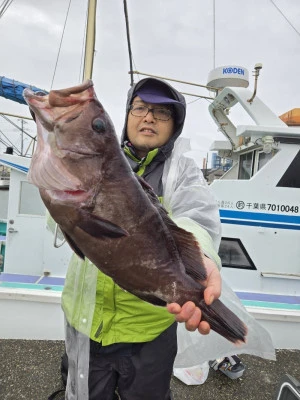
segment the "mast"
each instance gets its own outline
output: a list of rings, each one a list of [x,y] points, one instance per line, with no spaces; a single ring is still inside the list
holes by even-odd
[[[83,81],[87,79],[92,79],[93,68],[94,54],[95,46],[96,24],[96,14],[97,0],[88,0],[88,10],[87,21],[86,36],[85,51],[84,62]]]
[[[88,2],[87,23],[86,32],[85,51],[84,62],[83,81],[87,80],[92,78],[93,69],[94,53],[95,47],[96,25],[96,14],[97,0],[89,0]],[[54,240],[53,244],[55,248],[59,248],[65,243],[65,239],[60,243],[57,241],[59,231],[57,222],[55,225]]]

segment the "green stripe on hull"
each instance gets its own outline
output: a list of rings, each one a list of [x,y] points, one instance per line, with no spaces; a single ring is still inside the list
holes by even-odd
[[[23,283],[7,282],[0,282],[0,288],[8,288],[21,289],[36,290],[55,291],[62,292],[63,288],[63,286],[34,284]]]
[[[300,312],[300,304],[293,304],[281,303],[267,302],[259,301],[245,300],[241,300],[242,304],[247,307],[247,306],[263,308],[277,309],[294,310],[299,310]]]

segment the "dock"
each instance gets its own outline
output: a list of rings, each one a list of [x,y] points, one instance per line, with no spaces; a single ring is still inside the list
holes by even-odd
[[[64,351],[64,341],[30,340],[21,340],[1,339],[0,344],[0,400],[46,400],[55,391],[63,387],[60,374],[60,365],[61,357]],[[174,400],[254,400],[275,400],[275,395],[280,381],[284,374],[288,374],[300,381],[300,350],[276,350],[277,361],[273,361],[262,359],[256,356],[244,355],[240,356],[246,367],[244,375],[239,379],[231,380],[221,373],[210,370],[207,380],[202,385],[190,386],[184,384],[176,378],[172,378],[171,384]],[[56,399],[63,399],[62,397]]]

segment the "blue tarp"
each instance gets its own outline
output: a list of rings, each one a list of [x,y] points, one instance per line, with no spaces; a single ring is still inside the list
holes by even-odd
[[[35,92],[39,91],[41,92],[48,93],[48,92],[42,89],[20,82],[7,78],[3,76],[0,76],[0,96],[13,101],[23,104],[27,104],[24,99],[22,94],[24,89],[28,88]]]

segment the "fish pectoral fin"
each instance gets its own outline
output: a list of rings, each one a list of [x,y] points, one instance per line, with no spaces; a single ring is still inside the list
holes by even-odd
[[[109,221],[95,215],[84,210],[79,211],[80,216],[79,221],[77,224],[78,227],[90,235],[97,238],[105,237],[114,238],[119,238],[123,236],[128,236],[128,232],[123,229],[117,225]]]
[[[82,252],[78,247],[71,237],[65,232],[61,229],[64,236],[66,240],[70,246],[71,248],[76,254],[78,256],[82,259],[85,260],[85,256]]]
[[[206,280],[207,274],[203,261],[203,257],[201,253],[200,247],[198,242],[193,234],[179,227],[167,216],[168,220],[167,224],[175,241],[180,255],[183,263],[186,269],[186,273],[190,276],[195,280]]]

